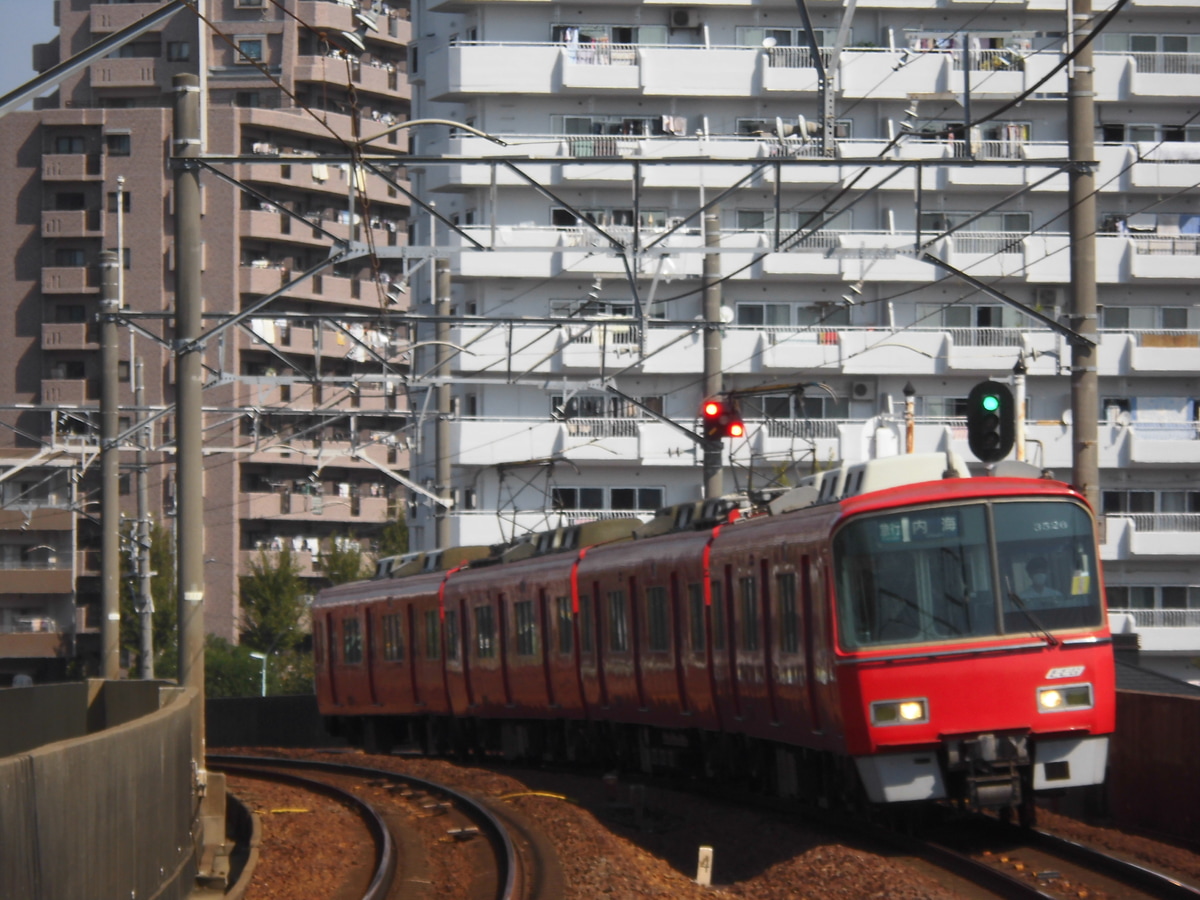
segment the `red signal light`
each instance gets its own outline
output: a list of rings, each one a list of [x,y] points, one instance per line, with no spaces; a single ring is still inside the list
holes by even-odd
[[[716,398],[705,400],[702,406],[703,430],[704,439],[712,441],[727,437],[745,437],[745,428],[736,405],[732,402]]]

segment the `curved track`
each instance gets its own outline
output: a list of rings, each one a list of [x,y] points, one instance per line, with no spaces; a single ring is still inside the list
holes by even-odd
[[[336,776],[381,781],[447,799],[459,813],[472,822],[480,835],[488,842],[495,860],[495,900],[516,900],[521,879],[517,852],[508,829],[492,811],[473,798],[450,787],[388,770],[323,761],[268,757],[208,755],[208,765],[215,769],[251,777],[265,777],[300,783],[308,789],[322,791],[336,796],[361,813],[377,843],[376,870],[362,900],[382,900],[389,896],[396,871],[396,845],[391,833],[379,812],[355,795],[320,780],[308,779],[291,773],[297,770],[306,770]]]

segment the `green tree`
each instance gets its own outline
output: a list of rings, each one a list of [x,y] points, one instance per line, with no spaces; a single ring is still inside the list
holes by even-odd
[[[250,563],[251,574],[240,578],[240,600],[242,611],[242,641],[247,648],[269,653],[294,650],[306,637],[305,622],[307,617],[306,586],[286,544],[284,549],[269,556],[266,550],[260,550],[258,560]]]
[[[387,524],[382,530],[377,542],[376,558],[382,558],[409,553],[409,534],[406,520],[401,516]]]
[[[152,522],[150,530],[150,588],[154,611],[152,618],[152,642],[154,657],[154,673],[156,678],[174,678],[177,674],[177,588],[175,575],[174,550],[170,531],[157,522]],[[128,553],[122,553],[120,579],[122,588],[120,593],[121,615],[120,641],[131,662],[131,671],[140,671],[141,622],[135,604],[140,587],[131,567]]]
[[[335,535],[330,537],[327,550],[322,554],[319,566],[329,584],[336,585],[363,579],[370,575],[374,569],[351,532],[346,538]]]
[[[206,637],[205,656],[205,689],[207,697],[229,697],[258,696],[261,691],[261,661],[250,657],[250,647],[236,646],[221,638],[209,633]]]

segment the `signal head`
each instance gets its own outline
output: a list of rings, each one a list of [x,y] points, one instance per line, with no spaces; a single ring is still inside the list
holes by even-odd
[[[1012,394],[1006,386],[997,382],[985,381],[976,385],[969,394],[967,402],[967,420],[968,442],[971,450],[979,460],[985,463],[995,463],[1008,455],[1015,441],[1015,412]]]

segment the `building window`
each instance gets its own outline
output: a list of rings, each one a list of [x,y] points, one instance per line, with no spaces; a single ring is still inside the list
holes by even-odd
[[[490,605],[485,605],[476,608],[474,612],[476,637],[476,657],[481,658],[491,658],[495,656],[495,623],[493,609]]]
[[[235,7],[240,8],[262,8],[265,4],[266,0],[235,0]]]
[[[516,651],[519,656],[531,656],[537,653],[536,626],[533,601],[527,600],[515,602],[514,609],[517,644]]]
[[[118,212],[118,192],[108,192],[107,197],[107,210],[110,214]],[[121,200],[120,204],[122,212],[127,213],[131,212],[131,194],[128,190],[120,193]]]
[[[105,136],[107,154],[111,156],[129,156],[131,153],[131,135],[120,133],[110,133]]]
[[[54,209],[58,211],[77,211],[87,209],[87,200],[86,195],[82,192],[73,192],[59,192],[54,195]]]
[[[551,492],[552,506],[556,510],[658,510],[664,505],[664,489],[659,487],[647,488],[619,487],[608,488],[594,487],[554,487]]]
[[[54,265],[57,267],[70,267],[75,268],[86,266],[86,253],[83,249],[77,248],[56,248],[54,255]]]
[[[190,46],[190,42],[186,41],[168,41],[166,47],[168,61],[177,62],[189,61],[191,57]]]
[[[261,108],[262,104],[260,92],[256,91],[239,91],[235,93],[234,106],[241,108]]]
[[[86,153],[86,140],[83,136],[65,135],[60,135],[55,138],[54,147],[55,154],[64,155],[71,155]]]
[[[237,57],[236,62],[240,64],[250,64],[263,61],[264,55],[264,39],[260,37],[241,37],[236,39]]]
[[[128,360],[119,360],[117,364],[119,382],[126,383],[130,382],[130,364]]]
[[[78,323],[82,323],[86,322],[86,309],[84,305],[80,304],[61,304],[55,307],[54,320],[58,324]]]
[[[670,645],[670,638],[668,610],[666,590],[662,587],[652,587],[647,590],[646,602],[647,606],[647,630],[648,650],[652,652],[664,652],[668,650]]]

